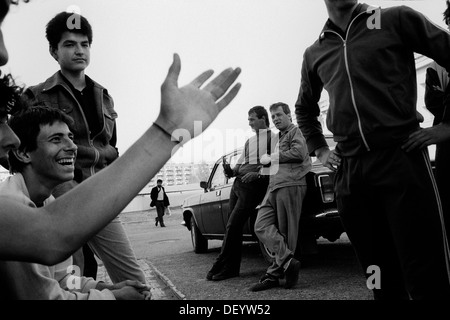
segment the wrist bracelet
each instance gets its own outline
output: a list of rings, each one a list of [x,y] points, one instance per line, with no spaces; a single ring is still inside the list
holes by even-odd
[[[155,122],[153,122],[153,126],[154,125],[158,128],[164,133],[170,137],[171,141],[173,141],[177,143],[177,144],[181,142],[180,141],[175,139],[172,135],[161,126]]]

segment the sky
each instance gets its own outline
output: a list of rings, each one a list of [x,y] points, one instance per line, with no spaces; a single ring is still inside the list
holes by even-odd
[[[209,162],[217,160],[221,155],[242,145],[252,133],[248,127],[247,112],[252,106],[261,105],[267,108],[274,102],[286,102],[293,110],[300,82],[300,73],[303,51],[317,39],[327,18],[324,0],[84,0],[31,0],[30,3],[13,6],[2,27],[6,44],[10,55],[10,61],[2,70],[12,73],[18,82],[27,85],[34,85],[44,81],[58,70],[58,66],[48,52],[48,43],[45,37],[45,24],[59,12],[75,8],[92,23],[94,36],[91,51],[91,63],[85,73],[108,89],[115,102],[115,108],[119,115],[117,121],[119,150],[121,154],[141,136],[157,117],[160,105],[160,87],[165,78],[175,52],[180,55],[182,64],[179,85],[185,85],[206,69],[214,69],[216,74],[228,67],[241,67],[242,72],[238,80],[243,85],[239,94],[202,135],[186,145],[172,157],[172,162]],[[425,14],[438,25],[445,26],[442,20],[442,13],[445,9],[445,0],[388,1],[368,0],[368,4],[384,7],[396,5],[407,5]]]

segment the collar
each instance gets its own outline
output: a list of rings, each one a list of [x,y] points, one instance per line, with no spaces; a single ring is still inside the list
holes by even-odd
[[[295,127],[297,126],[293,123],[292,123],[286,128],[287,129],[281,132],[280,130],[279,134],[281,138],[283,136]]]
[[[324,39],[325,35],[325,31],[334,31],[339,33],[340,34],[347,31],[348,30],[342,30],[338,27],[328,18],[323,28],[319,37],[319,41]],[[367,4],[363,3],[359,3],[354,10],[351,17],[350,22],[354,20],[359,14],[365,11],[368,15],[373,13],[369,10],[367,10],[371,7]]]
[[[59,71],[59,73],[64,82],[67,84],[72,91],[76,91],[81,92],[83,91],[92,89],[94,86],[94,81],[86,75],[85,74],[85,79],[86,85],[84,89],[80,91],[81,90],[76,89],[70,81],[63,75],[61,71]]]
[[[60,70],[53,75],[45,81],[43,91],[47,91],[52,89],[58,86],[62,86],[68,89],[72,88],[67,84],[68,80],[64,80],[65,78],[62,74]],[[108,90],[96,82],[86,75],[86,82],[88,86],[88,83],[94,87],[107,91]]]

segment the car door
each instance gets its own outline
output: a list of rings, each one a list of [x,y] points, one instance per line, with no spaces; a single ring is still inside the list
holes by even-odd
[[[207,192],[204,193],[201,198],[201,214],[204,234],[225,234],[225,225],[222,216],[222,194],[227,187],[226,178],[223,172],[221,162],[216,162],[209,179]]]
[[[225,227],[226,226],[229,218],[230,213],[229,206],[229,202],[231,190],[233,184],[235,179],[235,177],[234,177],[227,179],[226,177],[226,182],[227,188],[223,188],[222,193],[222,216]],[[225,160],[229,163],[231,168],[234,168],[240,155],[241,150],[238,150],[234,152],[225,156]]]

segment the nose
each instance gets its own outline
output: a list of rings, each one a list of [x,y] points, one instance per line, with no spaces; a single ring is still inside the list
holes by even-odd
[[[72,139],[68,138],[70,139],[67,139],[66,146],[66,150],[76,152],[78,148],[76,144],[74,143]]]

